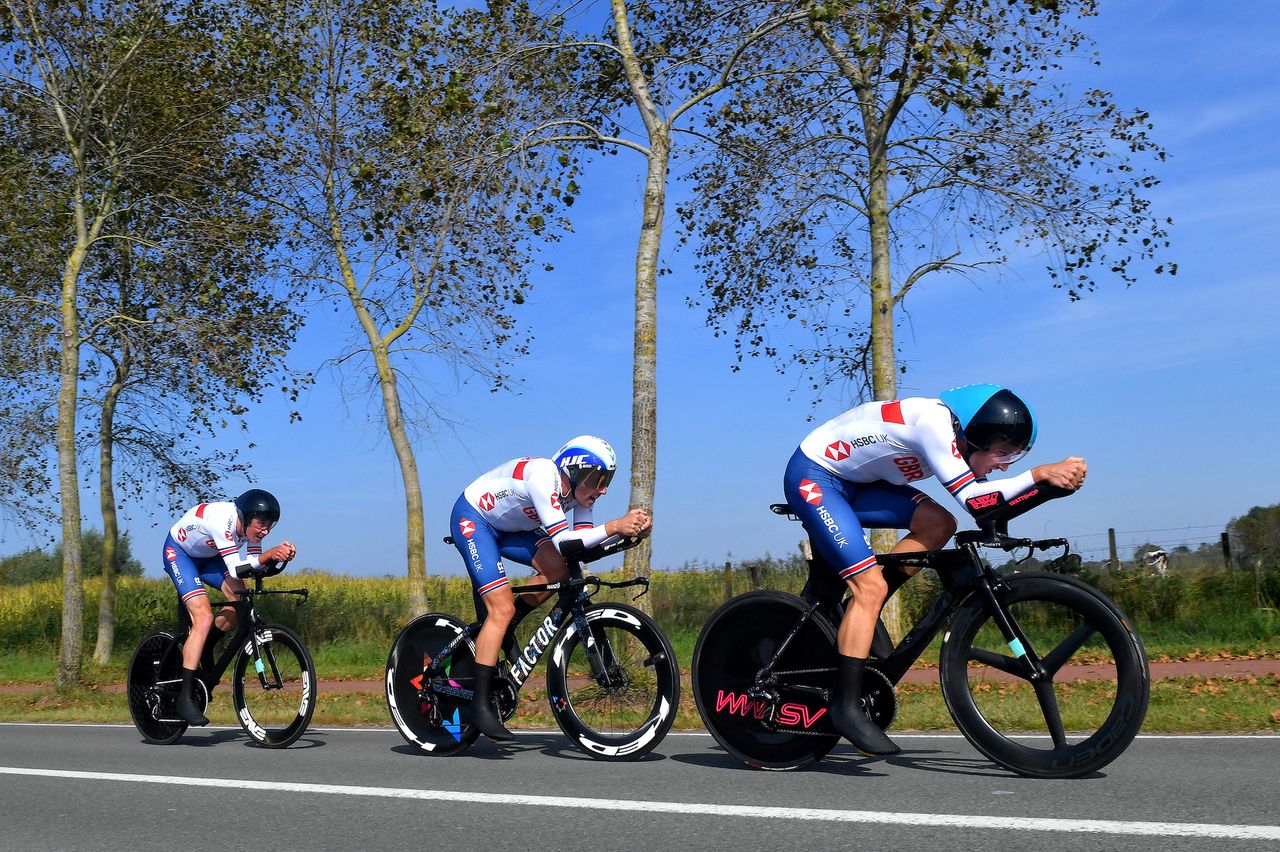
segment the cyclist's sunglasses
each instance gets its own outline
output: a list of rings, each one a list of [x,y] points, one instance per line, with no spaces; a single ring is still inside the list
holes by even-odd
[[[580,485],[587,487],[590,491],[603,487],[607,488],[611,483],[616,470],[604,470],[596,468],[589,473],[581,480]]]

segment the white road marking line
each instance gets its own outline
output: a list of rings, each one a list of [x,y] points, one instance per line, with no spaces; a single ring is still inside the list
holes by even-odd
[[[78,780],[124,782],[316,794],[505,805],[555,807],[608,811],[662,813],[683,815],[863,823],[894,825],[1147,836],[1195,837],[1252,840],[1280,840],[1280,826],[1002,817],[979,815],[957,815],[752,806],[491,793],[301,783],[77,771],[0,766],[0,774]]]

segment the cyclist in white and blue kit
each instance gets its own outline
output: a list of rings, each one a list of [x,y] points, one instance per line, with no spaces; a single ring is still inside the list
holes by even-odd
[[[220,589],[229,601],[247,587],[238,574],[241,570],[287,562],[297,554],[294,545],[286,541],[264,552],[261,543],[280,518],[280,503],[271,493],[254,487],[232,501],[202,503],[189,510],[171,527],[163,547],[163,565],[190,617],[192,627],[183,647],[182,687],[176,703],[177,714],[192,725],[205,725],[209,722],[191,699],[197,669],[212,667],[213,649],[220,637],[235,626],[237,616],[233,607],[226,606],[214,617],[204,584]]]
[[[491,740],[510,739],[492,701],[491,686],[501,648],[517,622],[544,601],[551,593],[526,593],[516,600],[512,592],[502,559],[532,566],[539,576],[534,582],[555,582],[567,576],[567,565],[560,551],[566,542],[575,540],[590,548],[615,535],[646,537],[653,530],[650,515],[638,507],[617,518],[596,526],[592,518],[595,501],[606,493],[616,471],[616,456],[612,447],[601,438],[585,434],[566,443],[553,458],[529,457],[510,460],[477,478],[456,501],[449,524],[453,541],[463,558],[478,598],[483,625],[476,639],[476,673],[471,722]],[[573,510],[572,526],[565,512]]]
[[[891,552],[916,552],[942,548],[957,529],[956,520],[944,508],[909,484],[934,476],[961,505],[979,495],[1000,493],[1007,501],[1043,482],[1074,490],[1083,483],[1088,465],[1076,456],[1002,480],[987,481],[992,470],[1005,471],[1033,447],[1037,430],[1032,410],[1014,393],[997,385],[979,383],[944,391],[939,398],[908,398],[862,404],[817,427],[799,444],[784,474],[784,490],[789,507],[800,518],[818,554],[847,584],[853,596],[838,630],[839,671],[831,718],[837,730],[865,754],[876,756],[898,753],[897,747],[861,708],[862,679],[880,610],[886,598],[914,572],[879,568],[863,528],[909,529]]]

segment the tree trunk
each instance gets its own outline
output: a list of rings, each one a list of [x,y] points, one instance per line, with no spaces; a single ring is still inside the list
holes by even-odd
[[[657,278],[665,211],[666,185],[670,154],[670,129],[662,119],[650,92],[647,76],[636,52],[625,0],[611,0],[616,42],[633,99],[645,125],[649,141],[642,225],[637,248],[636,267],[633,372],[632,456],[630,508],[641,508],[652,513],[655,488],[657,431],[656,422]],[[648,575],[653,547],[647,538],[637,547],[626,552],[623,571],[630,576]]]
[[[410,617],[427,613],[427,604],[424,512],[420,480],[414,452],[408,438],[395,375],[389,361],[388,346],[361,295],[349,257],[345,251],[341,228],[330,206],[331,238],[346,292],[362,329],[365,333],[374,360],[383,401],[388,430],[401,470],[406,502],[406,552],[408,569]]]
[[[670,151],[669,139],[664,128],[652,137],[644,198],[642,227],[637,250],[636,269],[633,372],[632,453],[630,508],[641,508],[651,512],[655,493],[657,425],[656,421],[657,291],[658,266],[665,211],[666,182]],[[647,539],[637,547],[626,552],[624,568],[628,576],[647,575],[651,569],[651,542]]]
[[[881,147],[868,145],[871,155],[870,193],[868,203],[870,242],[872,259],[871,280],[872,390],[876,400],[893,400],[897,394],[893,312],[894,304],[890,264],[890,236],[888,215],[887,166],[882,156],[876,156]],[[898,595],[894,595],[886,604],[881,617],[895,641],[903,635]],[[879,553],[890,551],[898,540],[897,530],[878,529],[872,531],[873,551]]]
[[[97,639],[93,659],[95,665],[104,666],[109,663],[114,644],[114,609],[117,591],[116,565],[119,533],[113,481],[113,427],[118,398],[129,370],[129,357],[127,346],[114,381],[108,389],[102,405],[100,429],[100,474],[99,479],[100,503],[103,525],[102,562],[101,566],[102,586],[99,603]]]
[[[61,295],[60,389],[58,402],[57,451],[63,548],[63,593],[61,643],[56,680],[59,686],[78,685],[82,681],[83,649],[83,585],[78,463],[76,448],[76,412],[78,393],[80,342],[78,307],[78,277],[87,252],[87,240],[78,240],[64,267]]]
[[[426,584],[425,534],[422,491],[414,452],[408,438],[394,373],[390,365],[386,348],[380,345],[374,347],[374,355],[380,382],[388,431],[400,465],[405,493],[407,524],[406,549],[408,568],[410,616],[415,617],[428,611]]]

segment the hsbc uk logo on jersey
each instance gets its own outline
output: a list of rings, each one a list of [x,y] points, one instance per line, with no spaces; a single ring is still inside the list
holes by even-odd
[[[851,450],[850,444],[842,440],[837,440],[826,447],[825,454],[827,458],[836,461],[841,461],[849,457]]]
[[[817,514],[839,548],[844,548],[848,542],[844,535],[826,507],[822,505],[823,493],[819,485],[811,480],[803,479],[799,485],[799,490],[807,503],[817,506]]]
[[[497,503],[494,497],[491,493],[486,492],[479,498],[478,503],[479,508],[485,511],[491,511]]]
[[[823,497],[823,492],[818,484],[805,478],[799,485],[799,490],[807,503],[814,505],[820,505]]]
[[[459,521],[459,531],[465,538],[470,539],[473,535],[476,528],[474,522],[468,518],[464,518]]]

